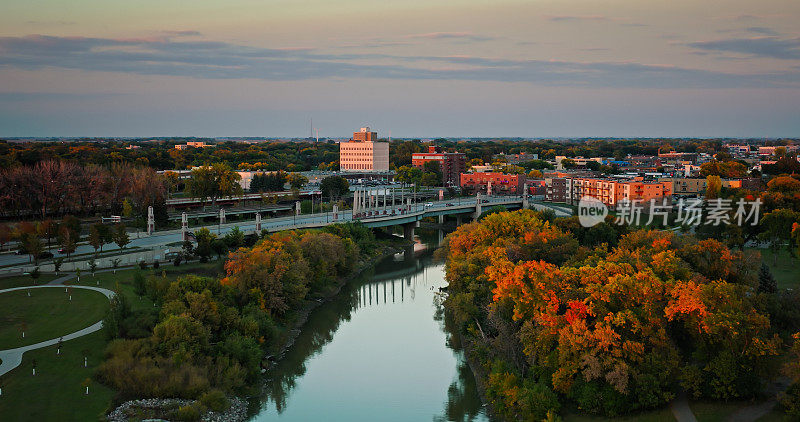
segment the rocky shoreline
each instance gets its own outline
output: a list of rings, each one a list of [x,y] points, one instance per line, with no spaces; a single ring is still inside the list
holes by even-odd
[[[126,422],[132,419],[157,421],[174,419],[173,414],[179,409],[193,406],[197,404],[198,400],[170,399],[141,399],[126,402],[119,406],[106,416],[109,422]],[[222,412],[207,411],[199,415],[199,420],[206,422],[244,422],[247,418],[247,403],[242,399],[235,397],[230,399],[228,409]]]

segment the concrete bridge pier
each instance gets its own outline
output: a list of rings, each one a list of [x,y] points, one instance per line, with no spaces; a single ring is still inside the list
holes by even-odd
[[[438,223],[439,225],[443,225],[445,220],[445,216],[443,215],[439,215],[438,218]]]
[[[522,197],[523,201],[522,204],[522,209],[528,209],[529,205],[528,198],[528,185],[526,182],[523,186],[523,190]]]
[[[184,211],[181,215],[181,227],[182,241],[184,241],[188,240],[188,219],[187,215]]]
[[[414,221],[416,222],[412,222],[403,224],[404,236],[404,238],[410,240],[414,241],[414,229],[419,226],[419,221]]]
[[[473,215],[473,220],[477,221],[480,216],[482,213],[482,200],[480,192],[479,191],[476,195],[476,202],[475,211]]]
[[[462,216],[461,214],[457,214],[456,217],[456,222],[457,226],[460,226],[462,223]]]

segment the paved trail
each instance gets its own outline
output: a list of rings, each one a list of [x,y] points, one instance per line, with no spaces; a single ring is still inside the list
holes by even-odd
[[[682,393],[677,397],[670,404],[670,408],[674,416],[678,422],[697,422],[696,418],[688,404],[685,394]]]
[[[90,326],[64,336],[17,348],[4,350],[0,350],[0,376],[4,375],[20,365],[22,361],[22,357],[25,352],[42,348],[54,345],[58,343],[60,339],[66,341],[80,337],[97,331],[101,329],[103,325],[102,320]],[[59,288],[63,287],[62,283],[76,276],[73,275],[66,275],[52,281],[47,285],[11,288],[9,289],[0,290],[0,294],[13,291],[42,288]],[[116,294],[113,291],[99,287],[87,286],[73,285],[72,288],[97,291],[103,294],[110,299]]]

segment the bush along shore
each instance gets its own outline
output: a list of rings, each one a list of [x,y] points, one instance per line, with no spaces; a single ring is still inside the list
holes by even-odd
[[[225,264],[225,275],[219,278],[186,275],[173,280],[157,276],[133,280],[138,295],[146,296],[156,304],[154,310],[132,310],[124,295],[117,295],[104,322],[110,340],[103,360],[96,373],[96,378],[117,391],[116,403],[128,401],[113,412],[114,417],[140,415],[142,419],[160,417],[176,420],[218,420],[223,413],[225,420],[244,420],[246,412],[224,413],[242,397],[251,395],[256,391],[261,372],[291,345],[312,309],[338,293],[347,280],[375,263],[377,259],[400,250],[408,241],[392,236],[377,239],[370,229],[358,224],[337,224],[318,230],[290,231],[267,234],[251,248],[242,248],[230,253]]]
[[[605,222],[591,228],[581,227],[576,218],[561,218],[526,210],[493,214],[476,223],[461,226],[447,237],[441,253],[446,256],[446,276],[449,283],[445,309],[461,341],[491,415],[498,420],[555,421],[564,412],[618,417],[664,407],[681,392],[696,400],[721,401],[776,398],[769,390],[770,381],[785,375],[795,383],[778,397],[783,410],[792,415],[800,415],[800,373],[797,363],[800,352],[798,294],[770,289],[746,251],[731,250],[719,241],[654,230],[635,230]]]

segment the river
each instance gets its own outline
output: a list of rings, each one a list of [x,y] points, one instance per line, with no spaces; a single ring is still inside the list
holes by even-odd
[[[435,236],[430,243],[418,243],[407,251],[388,258],[346,285],[335,299],[322,305],[313,311],[294,344],[266,375],[266,385],[261,398],[251,406],[254,421],[488,421],[479,397],[472,372],[447,332],[441,310],[437,305],[439,288],[446,285],[443,263],[434,262],[431,251],[437,242]]]

